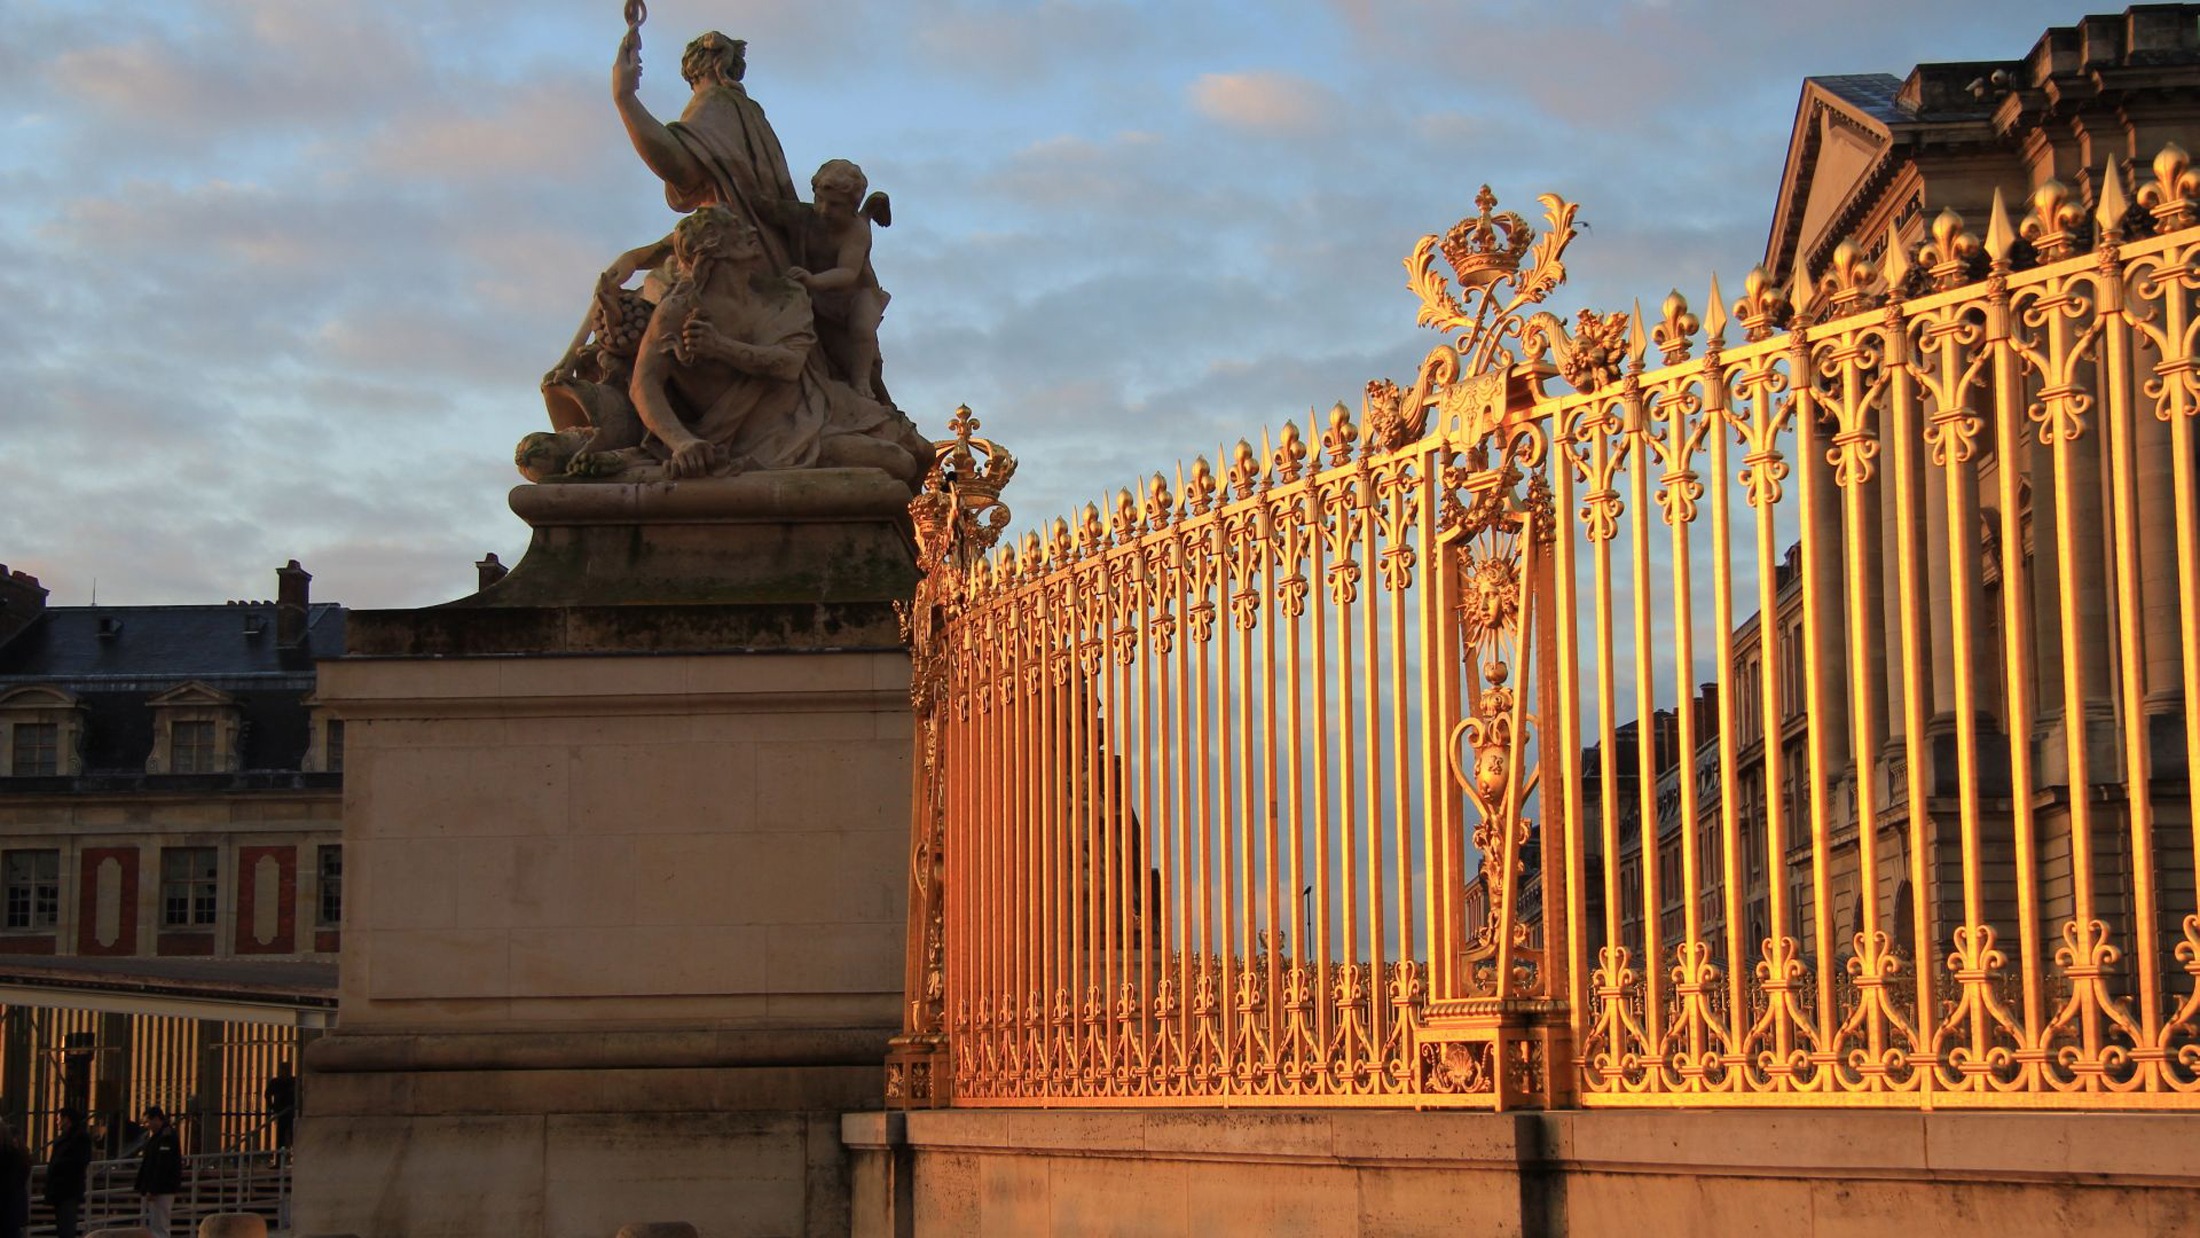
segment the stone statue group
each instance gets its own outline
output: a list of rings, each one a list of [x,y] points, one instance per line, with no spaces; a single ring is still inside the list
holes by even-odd
[[[712,31],[689,43],[680,68],[693,93],[679,120],[661,123],[636,97],[641,74],[639,20],[631,17],[612,72],[612,96],[637,154],[664,181],[667,205],[686,214],[665,237],[622,254],[598,278],[588,318],[542,388],[553,429],[521,440],[514,461],[535,482],[677,480],[810,467],[875,467],[914,485],[931,461],[931,444],[893,404],[882,381],[877,331],[888,299],[871,266],[872,229],[890,224],[890,205],[852,161],[831,159],[811,179],[812,201],[800,201],[779,142],[762,109],[743,89],[746,43]]]

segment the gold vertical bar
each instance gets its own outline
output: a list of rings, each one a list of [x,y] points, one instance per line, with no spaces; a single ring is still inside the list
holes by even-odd
[[[1016,711],[1021,635],[1015,622],[1012,600],[1004,595],[999,616],[1000,655],[994,717],[996,760],[993,768],[1002,771],[994,802],[994,826],[997,838],[999,911],[992,928],[999,942],[999,964],[996,976],[996,1035],[1004,1071],[1013,1067],[1020,1042],[1017,1029],[1020,1007],[1020,923],[1021,873],[1016,821],[1019,792]],[[1022,1084],[1012,1073],[1004,1075],[1003,1088],[1012,1095]],[[1011,592],[1004,584],[1002,594]]]
[[[1218,643],[1219,755],[1218,787],[1219,913],[1220,932],[1217,947],[1221,988],[1216,996],[1223,1092],[1229,1092],[1236,1047],[1234,1039],[1235,943],[1235,887],[1237,876],[1237,841],[1243,809],[1237,802],[1237,749],[1242,737],[1232,722],[1235,684],[1233,646],[1229,632],[1236,631],[1236,595],[1242,584],[1237,562],[1241,554],[1240,537],[1233,529],[1231,521],[1225,520],[1222,527],[1224,613],[1229,616],[1229,626]]]
[[[1022,647],[1018,699],[1015,717],[1017,747],[1021,751],[1016,831],[1020,853],[1018,884],[1021,888],[1018,924],[1021,964],[1016,991],[1019,1038],[1026,1054],[1025,1073],[1027,1090],[1035,1084],[1034,1064],[1029,1058],[1033,1030],[1029,1022],[1036,990],[1041,941],[1039,914],[1040,897],[1044,884],[1038,860],[1039,728],[1037,720],[1044,654],[1043,631],[1031,608],[1039,596],[1030,579],[1031,564],[1027,555],[1025,576],[1014,597],[1018,615],[1018,642]]]
[[[1105,1060],[1113,1066],[1122,1028],[1115,1012],[1115,998],[1130,951],[1123,947],[1131,933],[1122,916],[1122,846],[1131,826],[1131,808],[1125,786],[1131,751],[1131,657],[1135,657],[1137,615],[1124,613],[1124,579],[1137,552],[1137,532],[1124,520],[1109,556],[1109,669],[1102,741],[1107,747],[1107,818],[1103,819],[1099,869],[1108,874],[1101,887],[1103,936],[1100,942],[1100,1026]],[[1122,1095],[1116,1086],[1113,1068],[1100,1081],[1100,1095]]]
[[[1183,999],[1189,1014],[1188,1055],[1198,1069],[1209,1065],[1198,1061],[1205,1025],[1199,1007],[1214,949],[1213,920],[1214,845],[1216,828],[1214,754],[1220,724],[1215,710],[1214,671],[1228,638],[1225,630],[1203,650],[1198,669],[1199,799],[1199,833],[1197,865],[1198,956],[1189,976]],[[1226,555],[1223,520],[1219,517],[1204,530],[1215,582],[1218,611],[1227,623],[1228,607]],[[1203,1089],[1207,1080],[1201,1078],[1197,1090]]]
[[[1412,459],[1413,476],[1407,476],[1408,460],[1396,459],[1392,493],[1392,526],[1397,539],[1388,549],[1401,558],[1400,575],[1389,592],[1391,733],[1394,854],[1397,876],[1397,935],[1394,953],[1398,964],[1411,964],[1415,959],[1413,932],[1415,913],[1411,835],[1414,805],[1411,760],[1413,751],[1407,674],[1410,652],[1406,598],[1411,589],[1407,577],[1415,550],[1414,525],[1408,520],[1428,462],[1424,453]],[[1431,669],[1424,667],[1424,680]]]
[[[1903,692],[1905,778],[1913,913],[1915,1002],[1913,1016],[1919,1039],[1910,1051],[1922,1062],[1917,1067],[1918,1083],[1929,1097],[1937,1078],[1937,1058],[1932,1023],[1939,1009],[1935,996],[1938,973],[1937,938],[1932,925],[1937,899],[1929,861],[1932,848],[1927,766],[1931,757],[1927,742],[1929,674],[1925,659],[1925,629],[1932,598],[1919,551],[1929,533],[1921,525],[1921,481],[1917,448],[1921,436],[1906,324],[1890,309],[1886,356],[1890,379],[1891,466],[1896,517],[1897,588]]]
[[[1077,585],[1078,561],[1073,550],[1063,547],[1055,600],[1058,614],[1057,633],[1063,664],[1054,701],[1053,736],[1055,751],[1054,795],[1055,809],[1053,880],[1056,891],[1054,924],[1054,972],[1048,995],[1053,1089],[1059,1094],[1073,1090],[1072,1078],[1074,1026],[1065,1017],[1064,1003],[1074,1006],[1077,877],[1076,850],[1080,787],[1085,767],[1075,721],[1087,696],[1079,664],[1083,633],[1081,601]]]
[[[1932,322],[1928,348],[1940,355],[1940,379],[1935,388],[1940,407],[1935,419],[1941,437],[1935,449],[1944,470],[1945,532],[1949,568],[1954,577],[1949,590],[1956,715],[1957,801],[1965,937],[1983,937],[1990,929],[1985,920],[1981,870],[1981,785],[1978,731],[1982,713],[1979,698],[1979,664],[1973,646],[1984,606],[1977,536],[1981,515],[1977,492],[1979,468],[1972,439],[1980,425],[1965,400],[1969,369],[1964,353],[1968,326],[1953,307]],[[1989,1037],[1988,1010],[1975,1000],[1970,1007],[1968,1058],[1981,1060]]]
[[[1619,857],[1619,799],[1614,658],[1611,545],[1609,529],[1604,536],[1594,538],[1593,557],[1597,711],[1599,733],[1601,826],[1607,951],[1624,952],[1626,947],[1621,925],[1622,891]],[[1592,505],[1601,498],[1615,503],[1618,496],[1607,494],[1614,446],[1611,429],[1598,419],[1591,432],[1595,437],[1590,449],[1600,490],[1589,497]],[[1615,1042],[1610,1048],[1615,1055],[1626,1053],[1627,1047]],[[1595,412],[1600,420],[1608,411],[1599,407]]]
[[[1816,535],[1819,516],[1830,500],[1819,484],[1826,468],[1809,374],[1813,358],[1806,331],[1798,330],[1791,337],[1794,354],[1790,372],[1795,381],[1791,397],[1799,483],[1801,564],[1800,573],[1805,709],[1812,720],[1829,716],[1822,654],[1828,647],[1826,605],[1817,586],[1822,563],[1830,548],[1837,555],[1839,547],[1824,547]],[[1830,827],[1827,788],[1830,761],[1822,728],[1812,725],[1804,729],[1804,750],[1811,835],[1812,926],[1815,948],[1812,971],[1816,989],[1817,1087],[1831,1089],[1835,1082],[1831,1052],[1835,1032],[1842,1023],[1834,992],[1835,969],[1830,877]],[[1850,712],[1860,712],[1864,702],[1856,701]]]
[[[2120,266],[2098,283],[2106,398],[2100,414],[2111,460],[2111,494],[2125,757],[2124,791],[2130,814],[2135,924],[2134,952],[2138,986],[2141,1044],[2151,1046],[2158,1041],[2162,1018],[2151,749],[2146,704],[2147,689],[2139,553],[2142,538],[2134,445],[2137,412],[2134,401],[2130,332]],[[2161,1085],[2160,1062],[2141,1057],[2137,1067],[2149,1091]]]
[[[1845,337],[1837,350],[1842,382],[1840,423],[1847,432],[1865,437],[1846,446],[1852,456],[1845,476],[1837,470],[1835,480],[1842,507],[1848,586],[1844,591],[1846,601],[1853,786],[1859,867],[1858,890],[1861,931],[1852,948],[1858,955],[1879,958],[1878,855],[1880,800],[1876,773],[1880,741],[1871,702],[1874,690],[1873,641],[1883,639],[1881,618],[1866,608],[1872,599],[1861,578],[1880,569],[1884,561],[1877,552],[1878,521],[1867,518],[1864,488],[1873,470],[1864,447],[1881,439],[1872,418],[1863,369],[1873,335],[1860,331],[1861,337]],[[1868,1005],[1865,1027],[1867,1061],[1875,1067],[1885,1060],[1887,1030],[1882,1008]],[[1829,1035],[1844,1024],[1838,1011],[1826,1017]],[[1891,341],[1880,337],[1877,352],[1881,358],[1893,351]],[[1867,1074],[1867,1088],[1884,1085],[1883,1075]],[[1877,973],[1860,972],[1859,980],[1876,985]],[[1825,971],[1837,952],[1821,956],[1821,972]]]
[[[1632,443],[1627,464],[1631,494],[1630,546],[1632,633],[1637,725],[1637,808],[1639,819],[1644,956],[1641,972],[1644,994],[1643,1024],[1646,1053],[1656,1055],[1663,1042],[1666,967],[1663,937],[1657,784],[1660,778],[1656,708],[1656,660],[1653,648],[1652,596],[1654,589],[1650,565],[1650,472],[1657,458],[1651,447],[1647,411],[1640,384],[1638,364],[1625,383],[1626,432]]]
[[[1713,561],[1714,652],[1718,689],[1720,819],[1728,1055],[1725,1078],[1729,1090],[1745,1090],[1740,1051],[1750,1020],[1744,982],[1749,970],[1743,937],[1747,921],[1747,876],[1740,819],[1738,756],[1744,740],[1740,728],[1740,681],[1735,667],[1730,442],[1733,433],[1728,406],[1728,374],[1717,335],[1708,342],[1702,366],[1703,417],[1712,424],[1707,434],[1710,447],[1712,541],[1717,548]]]
[[[2179,602],[2184,621],[2179,626],[2187,764],[2188,820],[2191,832],[2195,888],[2200,891],[2200,624],[2192,619],[2200,613],[2200,482],[2194,428],[2193,356],[2189,322],[2192,281],[2189,276],[2165,277],[2163,286],[2165,347],[2159,369],[2165,403],[2158,415],[2169,420],[2173,455],[2174,521]],[[2190,263],[2194,251],[2189,244],[2176,251],[2180,270]]]
[[[1077,985],[1070,997],[1080,1073],[1073,1090],[1081,1096],[1093,1092],[1090,1077],[1095,1065],[1090,1049],[1097,1032],[1092,996],[1098,985],[1099,902],[1097,895],[1098,830],[1106,773],[1101,713],[1111,658],[1104,602],[1106,572],[1103,548],[1093,547],[1080,559],[1077,591],[1080,629],[1097,648],[1089,672],[1081,659],[1078,671],[1080,691],[1076,723],[1081,774],[1077,790],[1077,847],[1073,858],[1076,911],[1075,937]]]
[[[1156,986],[1167,984],[1169,938],[1169,890],[1176,874],[1170,872],[1172,836],[1181,830],[1184,772],[1180,756],[1185,740],[1177,726],[1184,651],[1191,639],[1183,551],[1189,523],[1180,523],[1172,532],[1168,548],[1168,608],[1175,621],[1173,648],[1177,663],[1156,658],[1159,681],[1156,758],[1162,769],[1155,821],[1148,828],[1149,851],[1145,867],[1160,879],[1141,881],[1146,903],[1142,919],[1149,948],[1142,1000],[1149,1050],[1155,1061],[1165,1061],[1170,1030],[1161,1017]]]
[[[958,717],[957,703],[965,687],[960,648],[961,624],[943,630],[938,638],[948,643],[945,668],[948,679],[941,699],[937,706],[941,736],[940,768],[932,775],[944,780],[941,795],[944,809],[940,826],[944,882],[934,895],[939,901],[943,938],[942,1029],[950,1037],[950,1066],[959,1059],[964,1030],[957,1025],[956,1014],[971,967],[966,952],[968,932],[961,916],[972,888],[963,829],[964,816],[963,797],[969,763],[964,747],[964,728]],[[917,1001],[919,990],[914,983],[906,1001]],[[923,950],[922,941],[908,943],[913,953]]]
[[[989,1091],[992,1081],[985,1069],[990,1051],[993,894],[989,800],[994,779],[975,777],[975,770],[992,770],[989,732],[992,684],[991,660],[985,649],[991,625],[990,616],[974,607],[968,619],[980,638],[969,658],[970,687],[969,722],[970,767],[974,774],[968,789],[968,834],[972,875],[969,904],[970,946],[973,962],[970,985],[972,1050],[981,1079],[981,1095]]]
[[[1669,440],[1668,475],[1661,484],[1683,490],[1669,497],[1666,518],[1671,534],[1671,559],[1675,693],[1677,711],[1683,956],[1689,986],[1700,988],[1702,977],[1697,960],[1703,949],[1699,898],[1702,887],[1701,860],[1698,854],[1697,725],[1691,538],[1695,510],[1693,496],[1685,489],[1693,482],[1692,454],[1696,424],[1688,402],[1675,398],[1667,419]],[[1708,1016],[1708,994],[1701,994],[1695,1012],[1688,1012],[1687,1050],[1694,1070],[1701,1071],[1706,1047],[1701,1016]]]
[[[1361,653],[1363,750],[1362,765],[1365,788],[1365,857],[1368,868],[1366,913],[1369,1008],[1369,1042],[1372,1054],[1379,1058],[1386,1042],[1387,1012],[1382,983],[1384,953],[1385,885],[1383,878],[1383,792],[1381,732],[1378,593],[1382,592],[1378,554],[1380,495],[1366,454],[1360,461],[1360,500],[1362,511]]]
[[[1135,755],[1139,811],[1134,822],[1126,828],[1126,866],[1130,921],[1135,926],[1138,948],[1138,986],[1137,1035],[1143,1053],[1151,1053],[1152,909],[1148,904],[1148,873],[1152,860],[1158,794],[1152,774],[1154,736],[1153,691],[1155,607],[1160,595],[1160,583],[1153,579],[1157,571],[1165,574],[1165,564],[1157,563],[1154,551],[1163,547],[1172,515],[1161,509],[1152,515],[1153,532],[1141,539],[1141,552],[1148,576],[1141,594],[1141,639],[1139,647],[1138,738],[1132,751]]]
[[[1422,607],[1421,620],[1425,717],[1431,719],[1424,732],[1428,829],[1424,833],[1430,887],[1428,932],[1431,969],[1430,991],[1433,998],[1466,996],[1458,971],[1458,954],[1465,946],[1462,856],[1465,840],[1463,795],[1449,772],[1453,726],[1462,718],[1459,640],[1456,633],[1454,548],[1439,534],[1441,498],[1449,489],[1441,471],[1455,455],[1448,441],[1439,456],[1430,490],[1430,509],[1421,514],[1429,554],[1429,580]]]
[[[1282,565],[1273,527],[1266,472],[1268,462],[1264,455],[1262,481],[1253,515],[1260,548],[1263,585],[1260,618],[1262,641],[1260,678],[1262,686],[1263,810],[1266,828],[1266,893],[1265,916],[1267,927],[1265,1022],[1267,1051],[1265,1063],[1269,1090],[1275,1090],[1275,1071],[1281,1057],[1282,952],[1284,943],[1280,823],[1278,817],[1279,789],[1277,715],[1279,709],[1276,646]]]
[[[2020,503],[2020,465],[2024,458],[2024,376],[2012,336],[2011,311],[2006,288],[1994,288],[1987,303],[1987,340],[1992,376],[1998,487],[2003,518],[2001,591],[2004,617],[2006,729],[2009,741],[2013,827],[2018,894],[2025,1047],[2036,1048],[2042,1037],[2045,963],[2039,941],[2038,868],[2032,795],[2035,784],[2031,747],[2034,713],[2031,678],[2036,668],[2030,601],[2030,567],[2016,524]],[[2019,1058],[2019,1074],[2027,1091],[2040,1084],[2038,1059],[2027,1054]],[[1997,271],[2006,272],[2006,261],[1995,262]]]
[[[1240,1009],[1237,991],[1254,986],[1255,918],[1258,905],[1254,887],[1261,813],[1256,806],[1259,775],[1255,747],[1259,734],[1253,715],[1257,687],[1253,651],[1253,629],[1259,622],[1258,604],[1262,588],[1257,522],[1251,505],[1241,505],[1241,538],[1246,561],[1245,584],[1256,608],[1248,612],[1247,626],[1238,630],[1237,658],[1242,678],[1238,707],[1238,722],[1240,794],[1237,827],[1240,854],[1236,937],[1230,955],[1239,969],[1230,1004],[1238,1023],[1233,1041],[1251,1047],[1254,1039],[1248,1026],[1251,1012]],[[1256,1063],[1241,1061],[1233,1077],[1248,1077]]]
[[[1562,408],[1538,411],[1551,429],[1551,463],[1547,469],[1554,489],[1555,604],[1558,638],[1557,753],[1561,775],[1559,792],[1565,845],[1564,893],[1569,957],[1567,1003],[1575,1062],[1553,1063],[1550,1069],[1580,1071],[1579,1058],[1588,1039],[1589,1011],[1586,890],[1587,866],[1583,814],[1579,603],[1576,555],[1575,461],[1567,417]],[[1441,600],[1441,561],[1434,539],[1435,475],[1424,490],[1423,537],[1432,576],[1426,589],[1432,601]],[[1436,644],[1424,624],[1424,680],[1435,680]],[[1425,726],[1432,736],[1449,719],[1424,708]],[[1441,474],[1440,459],[1429,466],[1431,475]],[[1552,895],[1546,878],[1545,898]]]
[[[1750,501],[1755,513],[1760,661],[1760,709],[1764,727],[1763,750],[1767,908],[1766,937],[1761,947],[1768,965],[1774,957],[1790,957],[1785,777],[1785,704],[1782,669],[1783,625],[1779,622],[1777,573],[1780,560],[1776,527],[1777,483],[1764,474],[1777,466],[1779,421],[1770,382],[1777,374],[1768,351],[1758,362],[1768,368],[1752,376],[1752,400],[1756,439],[1745,464],[1753,474]],[[1794,1029],[1782,1010],[1770,1012],[1775,1086],[1789,1078]],[[1785,982],[1779,971],[1767,968],[1774,981]]]
[[[1184,767],[1180,780],[1173,899],[1177,980],[1175,992],[1173,1041],[1178,1057],[1178,1073],[1171,1082],[1180,1090],[1189,1090],[1185,1073],[1193,1046],[1190,1013],[1190,972],[1192,952],[1192,836],[1196,820],[1204,810],[1205,736],[1193,727],[1192,639],[1179,643],[1177,708],[1180,757]],[[1209,606],[1207,550],[1216,521],[1212,515],[1193,523],[1186,534],[1187,595],[1194,607]],[[1198,665],[1204,671],[1212,632],[1199,644]],[[1201,798],[1194,800],[1195,770],[1200,772]]]
[[[1312,650],[1315,663],[1312,710],[1314,738],[1314,802],[1316,825],[1316,854],[1313,877],[1316,969],[1313,977],[1316,1041],[1324,1056],[1319,1065],[1326,1075],[1331,1026],[1329,981],[1331,957],[1330,883],[1331,831],[1327,697],[1327,678],[1321,669],[1329,656],[1326,629],[1325,525],[1330,517],[1323,496],[1319,465],[1311,468],[1305,491],[1310,527],[1308,543]]]
[[[1356,756],[1353,636],[1355,627],[1352,603],[1332,586],[1331,595],[1336,607],[1335,675],[1336,711],[1334,718],[1339,755],[1336,771],[1336,800],[1341,896],[1341,943],[1338,959],[1340,971],[1356,967],[1359,961],[1358,909],[1361,877],[1359,870],[1357,807],[1354,790],[1361,769]],[[1345,573],[1356,566],[1357,478],[1338,468],[1334,479],[1335,563],[1331,565],[1332,574]],[[1357,1064],[1351,1035],[1341,1036],[1339,1064],[1348,1080]],[[1349,1022],[1354,1012],[1340,1008],[1336,1016]]]
[[[1014,1069],[1021,1042],[1017,1029],[1020,1014],[1022,878],[1018,832],[1021,788],[1018,765],[1021,757],[1017,720],[1022,635],[1015,618],[1011,586],[1003,584],[1000,617],[1000,659],[996,716],[1000,780],[997,791],[996,818],[1000,852],[999,887],[1001,912],[995,925],[1001,952],[998,977],[996,1027],[1004,1070],[1004,1086],[1012,1094],[1022,1086],[1019,1073]],[[1013,564],[1012,551],[1005,557]]]
[[[2055,576],[2062,649],[2062,722],[2066,745],[2070,863],[2076,931],[2072,971],[2095,962],[2087,947],[2107,944],[2092,939],[2097,910],[2092,839],[2092,779],[2087,737],[2087,681],[2078,643],[2099,636],[2084,630],[2076,574],[2078,555],[2099,556],[2099,544],[2084,545],[2073,525],[2081,484],[2096,485],[2097,477],[2081,476],[2073,445],[2086,432],[2078,409],[2067,407],[2078,392],[2063,390],[2058,377],[2040,395],[2047,420],[2045,437],[2052,437],[2051,462],[2056,509],[2054,531],[2057,550]],[[2071,319],[2056,306],[2045,314],[2049,368],[2058,376],[2064,373],[2074,345],[2070,338]],[[2101,1006],[2098,1001],[2083,1003],[2079,1028],[2085,1064],[2099,1063],[2102,1044]],[[2135,625],[2139,616],[2126,610],[2118,617],[2127,625]],[[2056,426],[2067,408],[2069,420],[2058,432],[2047,429]],[[2099,1077],[2081,1072],[2091,1091]],[[2083,536],[2096,536],[2099,530],[2085,530]]]
[[[1309,944],[1305,901],[1309,893],[1304,852],[1307,812],[1304,769],[1301,764],[1305,750],[1304,724],[1305,700],[1303,663],[1305,640],[1305,607],[1302,599],[1298,614],[1290,618],[1286,655],[1287,706],[1285,736],[1289,764],[1285,784],[1291,828],[1289,842],[1291,955],[1294,969],[1304,970]],[[1305,516],[1305,489],[1302,483],[1288,481],[1286,497],[1275,506],[1280,510],[1279,531],[1286,529],[1292,556],[1288,566],[1303,595],[1304,579],[1298,575],[1303,559],[1297,554],[1304,548],[1309,526]]]
[[[985,825],[987,840],[987,872],[985,876],[988,910],[984,927],[989,945],[985,1000],[990,1019],[991,1062],[1005,1069],[999,1018],[1006,981],[1008,945],[1006,928],[1008,879],[1003,804],[1007,791],[1004,778],[1000,775],[1006,756],[1003,731],[1005,709],[1004,690],[1005,634],[999,613],[989,615],[992,651],[987,666],[989,696],[986,718],[986,767],[997,772],[986,788]],[[996,1079],[996,1094],[1006,1090],[1006,1079]]]

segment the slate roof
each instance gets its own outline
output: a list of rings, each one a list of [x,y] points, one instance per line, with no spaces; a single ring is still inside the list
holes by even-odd
[[[309,605],[305,640],[294,650],[276,647],[274,602],[241,602],[222,605],[51,607],[17,638],[0,647],[0,683],[37,682],[65,684],[128,681],[159,685],[153,691],[198,678],[226,691],[223,679],[284,677],[312,683],[315,658],[335,656],[343,652],[344,607],[329,602]],[[250,623],[258,625],[258,636],[246,635]],[[111,635],[102,636],[103,625],[111,625]]]
[[[1861,112],[1885,123],[1894,124],[1909,118],[1898,105],[1897,98],[1903,86],[1903,79],[1888,74],[1872,73],[1846,75],[1814,76],[1805,80],[1817,84]]]
[[[51,607],[20,634],[0,647],[0,691],[28,684],[52,685],[73,693],[86,708],[85,776],[118,775],[140,780],[154,738],[149,699],[186,682],[199,681],[234,697],[242,714],[241,765],[245,771],[298,771],[309,741],[309,716],[304,701],[316,685],[315,658],[340,655],[344,644],[345,608],[332,602],[309,605],[305,639],[296,648],[279,648],[275,636],[275,603],[247,602],[222,605]],[[155,779],[182,789],[212,780],[227,785],[237,780],[234,775],[169,775]],[[43,779],[12,779],[15,789],[34,790]]]

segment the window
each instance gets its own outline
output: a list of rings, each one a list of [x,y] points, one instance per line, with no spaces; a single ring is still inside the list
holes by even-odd
[[[17,723],[12,728],[12,773],[18,776],[49,776],[59,773],[59,723]]]
[[[4,885],[5,928],[11,930],[53,929],[58,919],[59,891],[59,850],[10,850],[0,855],[0,885]]]
[[[342,899],[342,845],[323,845],[318,848],[317,858],[318,872],[318,908],[317,923],[323,927],[337,927],[341,921]]]
[[[178,721],[171,724],[171,771],[178,774],[216,773],[214,735],[214,723],[210,721]]]
[[[343,771],[345,725],[342,721],[333,719],[326,722],[325,757],[324,769],[328,772],[339,773]],[[323,848],[325,853],[330,848]]]
[[[171,928],[211,927],[215,924],[218,889],[218,850],[211,847],[164,848],[162,854],[162,925]]]

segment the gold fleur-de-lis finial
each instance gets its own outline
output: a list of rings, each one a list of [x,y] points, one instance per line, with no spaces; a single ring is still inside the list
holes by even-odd
[[[1733,316],[1742,325],[1745,341],[1754,343],[1767,339],[1788,322],[1792,312],[1785,290],[1773,284],[1767,271],[1761,266],[1755,266],[1745,276],[1742,296],[1733,305]]]
[[[1945,290],[1957,287],[1972,280],[1983,248],[1977,236],[1966,229],[1963,217],[1952,209],[1943,209],[1930,225],[1929,239],[1918,248],[1917,261],[1928,273],[1936,290]]]
[[[1843,240],[1836,247],[1830,259],[1823,289],[1835,314],[1845,314],[1868,306],[1879,281],[1879,272],[1868,260],[1862,247],[1853,240]]]
[[[2035,190],[2029,202],[2029,209],[2019,229],[2021,235],[2032,244],[2039,260],[2043,262],[2056,261],[2075,253],[2083,240],[2086,221],[2084,208],[2068,187],[2058,180],[2048,179]]]
[[[2164,146],[2153,161],[2154,180],[2140,187],[2137,196],[2138,203],[2152,214],[2158,233],[2179,229],[2194,223],[2196,202],[2200,202],[2200,171],[2192,168],[2190,155],[2179,145],[2171,143]]]
[[[1698,318],[1690,312],[1687,301],[1678,290],[1674,288],[1661,305],[1661,319],[1652,331],[1652,340],[1660,350],[1664,364],[1671,365],[1689,359],[1692,337],[1701,325]]]

